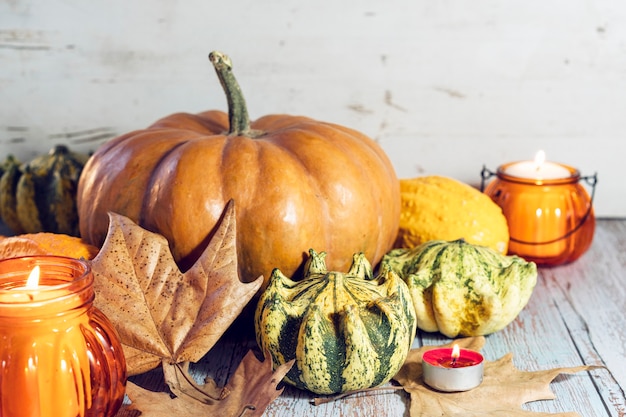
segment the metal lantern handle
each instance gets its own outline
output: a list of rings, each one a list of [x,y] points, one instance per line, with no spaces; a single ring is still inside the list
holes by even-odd
[[[484,192],[486,180],[492,177],[497,175],[498,174],[494,172],[489,170],[484,164],[483,167],[481,171],[481,181],[480,192]]]
[[[591,214],[593,207],[593,203],[595,196],[596,186],[598,181],[597,172],[592,175],[586,176],[581,176],[580,179],[586,182],[591,188],[591,193],[589,205],[587,211],[575,227],[560,237],[548,241],[538,242],[532,242],[520,240],[510,236],[510,240],[516,243],[530,245],[542,245],[551,244],[567,238],[579,230],[584,224]],[[491,171],[484,165],[481,174],[481,192],[484,192],[486,180],[498,174]]]

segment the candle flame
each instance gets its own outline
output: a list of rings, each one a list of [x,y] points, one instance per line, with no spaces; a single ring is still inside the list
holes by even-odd
[[[40,268],[37,264],[30,273],[26,283],[26,288],[31,289],[37,288],[39,284],[40,274]]]
[[[536,169],[536,170],[540,170],[542,166],[546,159],[546,155],[544,151],[542,150],[540,150],[536,153],[534,161]]]
[[[451,355],[452,359],[455,360],[459,358],[460,356],[460,349],[458,345],[459,344],[455,344],[454,343],[453,348]]]

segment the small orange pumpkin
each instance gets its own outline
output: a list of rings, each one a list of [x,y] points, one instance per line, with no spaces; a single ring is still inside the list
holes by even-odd
[[[84,167],[79,183],[77,197],[81,237],[98,247],[103,243],[108,227],[107,211],[125,215],[143,227],[166,237],[176,260],[183,269],[190,266],[204,248],[228,201],[235,199],[237,230],[237,245],[241,278],[249,282],[263,273],[267,282],[273,268],[279,268],[287,275],[294,275],[306,258],[310,246],[331,254],[329,269],[341,271],[350,267],[354,252],[363,252],[372,263],[376,264],[392,246],[399,227],[400,200],[399,183],[390,160],[379,145],[364,134],[342,126],[290,115],[268,115],[250,123],[243,95],[232,73],[230,59],[219,52],[212,52],[210,57],[227,97],[229,112],[209,111],[195,115],[184,113],[173,114],[158,121],[146,129],[131,132],[102,145]]]
[[[51,255],[64,256],[78,259],[82,258],[87,259],[93,259],[97,254],[99,250],[97,247],[87,244],[81,239],[72,235],[44,232],[24,234],[12,236],[0,236],[0,259],[12,258],[14,257],[38,255]]]

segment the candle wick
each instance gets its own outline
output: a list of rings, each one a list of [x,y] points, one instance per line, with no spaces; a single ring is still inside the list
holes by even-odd
[[[455,357],[453,357],[451,363],[452,367],[455,367],[456,366],[457,358]]]

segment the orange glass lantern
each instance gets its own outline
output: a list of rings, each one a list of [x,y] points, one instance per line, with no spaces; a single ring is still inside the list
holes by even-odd
[[[598,176],[582,177],[577,169],[567,165],[541,161],[540,154],[538,160],[530,161],[514,162],[502,165],[494,173],[483,167],[481,189],[500,206],[508,222],[510,238],[508,252],[543,266],[555,266],[571,262],[579,258],[591,245],[595,229],[595,219],[593,209],[593,197]],[[592,188],[591,198],[585,188],[579,183],[584,179]],[[496,179],[492,181],[485,187],[485,180],[495,175]]]
[[[126,363],[118,336],[108,319],[94,305],[93,275],[87,262],[75,259],[55,256],[34,256],[1,260],[0,268],[0,417],[113,417],[124,399],[126,379]]]

